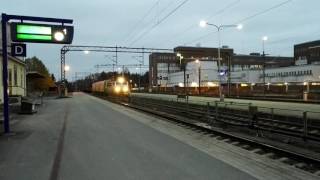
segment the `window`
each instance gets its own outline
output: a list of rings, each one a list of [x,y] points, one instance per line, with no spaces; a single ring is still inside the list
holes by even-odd
[[[17,77],[18,79],[17,75],[18,77],[18,73],[17,70],[18,72],[17,68],[18,70],[17,65],[14,65],[14,86],[18,86],[18,82]]]
[[[12,69],[8,69],[10,70],[7,72],[9,72],[8,79],[9,84],[7,85],[12,86]]]
[[[21,71],[20,76],[20,86],[23,87],[24,87],[23,82],[24,77],[23,79],[24,72],[22,67],[21,69],[20,67],[20,73]]]

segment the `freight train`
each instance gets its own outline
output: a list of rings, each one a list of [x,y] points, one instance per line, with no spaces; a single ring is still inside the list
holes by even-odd
[[[130,90],[129,83],[124,77],[120,76],[115,80],[111,79],[107,80],[99,81],[92,84],[92,93],[109,96],[127,96],[130,94]]]

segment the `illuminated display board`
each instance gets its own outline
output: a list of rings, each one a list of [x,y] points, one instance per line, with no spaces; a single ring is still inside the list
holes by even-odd
[[[69,44],[71,44],[73,39],[73,33],[74,31],[73,26],[54,25],[46,24],[41,24],[19,23],[11,23],[11,35],[12,41],[17,42],[23,42],[44,43]]]

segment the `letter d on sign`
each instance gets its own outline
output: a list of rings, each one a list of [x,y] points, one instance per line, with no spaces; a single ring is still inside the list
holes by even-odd
[[[14,43],[12,43],[11,46],[11,55],[14,56],[26,57],[26,44]]]

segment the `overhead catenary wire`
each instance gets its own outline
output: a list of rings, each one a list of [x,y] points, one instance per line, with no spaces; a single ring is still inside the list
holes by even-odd
[[[155,24],[146,32],[140,35],[140,36],[130,43],[130,47],[132,45],[144,37],[148,34],[156,27],[164,21],[173,14],[185,4],[190,0],[185,0],[182,2],[171,11],[165,16],[161,19]]]
[[[129,42],[134,40],[137,37],[142,35],[148,31],[150,27],[153,26],[153,22],[159,22],[159,19],[151,18],[153,19],[150,19],[146,24],[145,22],[146,26],[141,32],[140,32],[131,37],[132,38],[127,39],[128,42],[129,40]],[[169,8],[175,1],[176,0],[173,0],[171,1],[167,4],[165,8],[163,8],[160,12],[156,13],[156,16],[159,16]],[[150,25],[151,23],[151,26],[148,26]]]
[[[157,0],[151,7],[142,17],[131,29],[130,27],[130,32],[128,33],[124,39],[124,41],[128,40],[131,36],[141,24],[148,16],[152,11],[158,4],[160,1],[161,0]]]
[[[293,1],[294,0],[287,0],[285,1],[275,5],[260,12],[256,13],[252,15],[239,20],[232,24],[242,23],[258,16],[266,13],[273,10],[278,8],[289,3]]]
[[[294,0],[287,0],[285,1],[284,1],[268,8],[254,14],[246,17],[242,19],[238,20],[233,23],[230,24],[237,24],[245,22],[250,20],[256,17],[264,14],[278,8],[283,6],[293,1]],[[183,43],[186,44],[190,44],[194,42],[202,39],[217,32],[218,31],[214,31],[214,32],[209,33],[200,37],[196,38],[195,41],[191,41],[187,43]]]
[[[229,9],[233,7],[239,3],[240,3],[241,0],[237,0],[233,1],[225,6],[221,9],[217,11],[213,14],[206,18],[208,20],[209,20],[223,13],[228,9]],[[173,40],[175,38],[180,37],[191,30],[197,28],[198,26],[193,23],[192,24],[183,30],[183,32],[180,32],[175,34],[169,38],[169,40]],[[159,43],[160,44],[161,44],[168,41],[168,39],[166,39],[166,40]]]

